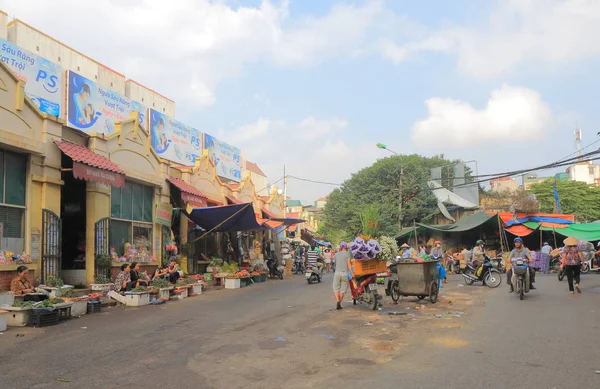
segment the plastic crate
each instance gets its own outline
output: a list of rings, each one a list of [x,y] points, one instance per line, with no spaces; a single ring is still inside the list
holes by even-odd
[[[87,313],[89,314],[94,313],[98,313],[102,312],[102,303],[100,302],[88,302],[87,307]]]
[[[58,324],[60,315],[58,310],[53,310],[49,311],[44,309],[33,309],[30,315],[29,320],[29,326],[36,327],[42,327],[54,325]]]
[[[372,274],[382,273],[387,271],[387,266],[385,261],[381,261],[377,259],[372,259],[370,260],[360,260],[362,261],[354,260],[351,261],[351,273],[355,276],[362,276]]]

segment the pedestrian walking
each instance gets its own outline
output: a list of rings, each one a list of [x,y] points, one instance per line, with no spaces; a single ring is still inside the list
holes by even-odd
[[[339,247],[340,249],[335,255],[334,262],[336,266],[333,282],[333,291],[336,302],[336,309],[340,310],[343,308],[341,304],[348,286],[348,260],[352,259],[351,253],[347,251],[347,242],[341,242]]]
[[[550,254],[553,250],[549,243],[545,242],[544,242],[542,247],[540,251],[541,251],[542,260],[545,265],[545,269],[542,270],[546,272],[546,274],[550,274],[550,263],[551,259]]]
[[[580,268],[583,261],[583,255],[578,246],[578,240],[573,237],[569,237],[563,241],[565,245],[562,255],[561,266],[564,267],[568,282],[570,294],[574,294],[574,286],[578,293],[581,293],[580,285]],[[576,285],[572,285],[574,281]]]

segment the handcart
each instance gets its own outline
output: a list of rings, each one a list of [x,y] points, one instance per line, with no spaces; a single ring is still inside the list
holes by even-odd
[[[438,299],[439,288],[438,283],[437,261],[426,261],[414,263],[401,262],[397,263],[398,283],[399,295],[404,296],[415,296],[422,300],[428,297],[432,304],[436,303]]]

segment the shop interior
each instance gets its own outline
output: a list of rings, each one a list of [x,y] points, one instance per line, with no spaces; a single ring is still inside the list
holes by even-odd
[[[63,168],[62,177],[64,184],[61,189],[61,213],[62,225],[61,230],[62,276],[65,283],[74,285],[85,284],[85,251],[86,229],[86,190],[87,182],[74,177],[72,172],[73,164],[71,158],[62,154],[62,164]]]

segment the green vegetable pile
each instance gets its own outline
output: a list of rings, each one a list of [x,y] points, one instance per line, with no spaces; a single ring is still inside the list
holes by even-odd
[[[31,307],[34,303],[35,302],[29,301],[14,301],[12,305],[12,307],[22,308]]]
[[[172,285],[168,280],[162,279],[158,278],[160,279],[155,279],[152,283],[151,287],[158,289],[171,287]]]
[[[149,289],[145,286],[139,286],[137,287],[132,289],[131,292],[147,292],[148,290]]]

